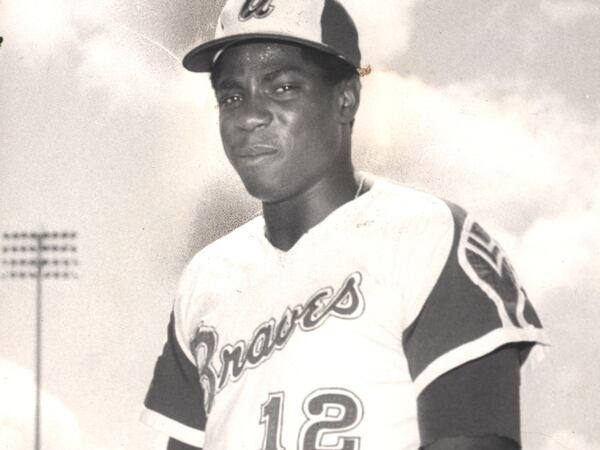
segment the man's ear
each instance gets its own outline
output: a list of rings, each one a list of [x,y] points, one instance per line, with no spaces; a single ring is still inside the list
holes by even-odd
[[[339,83],[339,112],[340,122],[345,123],[352,123],[354,119],[359,106],[361,85],[359,78],[357,76]]]

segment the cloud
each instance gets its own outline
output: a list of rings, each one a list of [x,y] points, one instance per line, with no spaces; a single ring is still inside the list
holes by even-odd
[[[409,181],[418,180],[446,195],[473,190],[477,194],[469,200],[480,202],[490,199],[523,203],[522,193],[526,192],[529,196],[525,201],[530,202],[532,194],[542,196],[557,182],[563,179],[559,146],[550,144],[555,137],[550,130],[541,130],[539,122],[531,121],[521,109],[536,110],[537,106],[515,98],[493,98],[491,91],[486,92],[479,86],[456,85],[445,88],[436,88],[425,84],[416,78],[404,78],[392,73],[379,72],[366,79],[357,133],[358,145],[367,152],[368,159],[378,159],[382,168],[391,165]],[[494,186],[493,193],[487,188]]]
[[[73,24],[69,6],[67,0],[47,0],[43,1],[29,0],[7,0],[3,2],[3,9],[0,19],[5,39],[3,47],[15,47],[19,53],[25,55],[24,62],[30,64],[38,63],[43,59],[48,57],[56,48],[73,39],[76,34]]]
[[[524,448],[529,448],[543,450],[596,450],[599,448],[598,443],[593,443],[584,436],[578,433],[564,429],[553,433],[554,434],[545,434],[539,433],[534,436],[532,435],[528,436],[527,433],[524,433],[524,444],[526,444],[529,439],[533,444],[528,446],[524,445]]]
[[[439,88],[428,85],[416,78],[406,78],[390,72],[376,71],[364,80],[361,110],[357,121],[355,151],[359,165],[418,186],[461,204],[476,214],[502,243],[512,257],[522,278],[536,287],[537,295],[578,280],[594,279],[588,262],[593,259],[592,248],[600,248],[600,238],[595,231],[600,225],[600,190],[595,186],[593,174],[600,172],[600,161],[596,157],[600,140],[600,122],[584,121],[561,97],[550,91],[532,97],[526,88],[517,84],[508,87],[494,80],[471,84],[457,84]]]
[[[33,447],[33,435],[35,392],[35,386],[32,372],[0,358],[0,397],[2,401],[0,405],[0,449],[25,450]],[[77,420],[71,411],[60,400],[46,392],[42,392],[41,399],[42,420],[42,440],[43,448],[49,450],[72,450],[79,449],[81,445],[80,429]]]
[[[600,228],[600,190],[596,189],[596,197],[590,205],[567,206],[564,212],[553,218],[538,218],[519,240],[518,255],[520,263],[532,285],[539,287],[537,297],[541,297],[554,289],[567,286],[582,286],[589,292],[600,291],[600,282],[596,280],[597,267],[589,262],[595,260],[597,250],[600,246],[600,238],[597,233]]]
[[[374,3],[361,0],[341,0],[349,12],[356,24],[360,38],[360,44],[364,65],[370,64],[377,67],[390,67],[396,60],[408,47],[414,21],[412,10],[415,4],[422,0],[385,0]]]
[[[561,24],[565,24],[578,21],[584,19],[588,19],[593,16],[600,16],[600,5],[589,1],[579,0],[542,0],[540,4],[541,10],[553,21]]]
[[[152,64],[154,55],[149,50],[146,41],[124,28],[108,27],[102,31],[96,33],[83,42],[79,48],[82,58],[77,74],[83,89],[88,89],[105,91],[111,102],[120,102],[141,96],[147,101],[163,97],[165,92],[166,72],[164,64]]]
[[[3,10],[0,19],[4,40],[3,49],[13,49],[18,58],[18,64],[37,66],[51,63],[67,72],[65,78],[74,72],[79,79],[79,87],[84,91],[102,91],[112,106],[121,106],[142,95],[145,101],[160,101],[164,100],[202,102],[202,97],[190,90],[190,80],[183,73],[179,56],[144,29],[159,27],[167,32],[165,23],[170,23],[170,15],[158,15],[151,20],[139,15],[139,5],[133,4],[124,6],[113,1],[101,2],[90,0],[8,0],[2,4]]]
[[[77,71],[77,76],[82,90],[103,92],[112,107],[119,107],[133,103],[142,103],[145,109],[150,103],[189,104],[199,108],[204,107],[206,102],[212,99],[212,92],[208,85],[206,76],[190,73],[183,70],[180,58],[160,42],[148,35],[131,27],[117,23],[111,23],[94,32],[78,45],[81,58]]]

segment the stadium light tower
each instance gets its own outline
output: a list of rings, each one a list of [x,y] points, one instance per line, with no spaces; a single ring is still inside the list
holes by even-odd
[[[5,280],[15,280],[36,279],[36,325],[35,334],[36,338],[35,349],[36,380],[35,407],[35,439],[34,450],[40,450],[41,440],[41,405],[40,401],[42,373],[42,280],[64,280],[79,277],[75,270],[78,265],[76,254],[76,232],[53,232],[42,231],[38,232],[19,232],[3,233],[2,260],[3,272],[1,278]]]

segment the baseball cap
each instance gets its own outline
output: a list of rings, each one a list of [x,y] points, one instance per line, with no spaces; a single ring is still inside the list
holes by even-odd
[[[361,56],[358,41],[358,32],[352,19],[344,7],[336,0],[228,0],[221,13],[216,27],[215,38],[192,49],[183,59],[184,68],[194,72],[210,72],[216,57],[228,46],[245,40],[256,39],[268,39],[296,43],[317,49],[336,56],[359,69]]]

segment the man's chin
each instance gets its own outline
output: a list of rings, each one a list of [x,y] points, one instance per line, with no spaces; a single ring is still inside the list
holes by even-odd
[[[243,184],[249,195],[258,200],[264,203],[276,203],[281,195],[281,188],[272,182],[275,180],[267,180],[247,179],[241,178]]]

